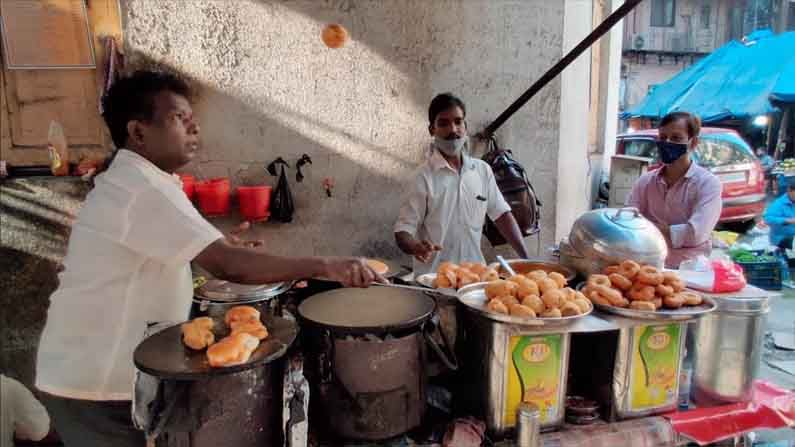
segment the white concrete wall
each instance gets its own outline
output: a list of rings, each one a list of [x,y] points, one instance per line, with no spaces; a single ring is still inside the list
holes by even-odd
[[[557,167],[558,183],[555,229],[555,240],[568,235],[572,224],[582,213],[590,208],[591,192],[588,150],[588,141],[590,69],[590,54],[587,50],[571,64],[561,75],[561,95],[558,162]],[[592,0],[564,0],[564,31],[563,46],[564,54],[577,45],[591,31]]]
[[[564,33],[564,2],[567,16],[565,29],[570,36],[583,37],[590,28],[590,0],[549,1],[545,0],[393,0],[385,1],[339,0],[316,1],[304,0],[121,0],[127,53],[132,66],[151,60],[185,72],[203,84],[203,94],[196,108],[202,124],[203,154],[188,170],[204,176],[231,176],[238,183],[276,182],[264,172],[264,166],[279,155],[293,163],[304,152],[315,159],[302,184],[295,183],[293,170],[290,181],[297,207],[294,223],[257,225],[255,232],[274,252],[294,254],[331,254],[396,255],[391,229],[408,179],[422,158],[428,142],[427,106],[433,95],[445,91],[457,92],[467,103],[470,131],[479,131],[561,56]],[[560,104],[561,81],[556,79],[501,129],[498,136],[525,164],[545,206],[542,212],[546,243],[551,242],[557,225],[564,229],[581,203],[585,188],[572,173],[583,174],[585,118],[580,101],[587,106],[587,57],[564,75],[565,113]],[[353,37],[346,47],[336,50],[325,48],[319,37],[323,25],[336,22],[345,25]],[[575,207],[557,207],[556,188],[577,199]],[[327,176],[336,180],[333,198],[327,198],[320,183]],[[574,159],[575,167],[560,169],[558,163],[569,164]],[[565,129],[558,126],[562,116],[567,122]],[[575,43],[574,37],[566,37],[567,46]],[[220,220],[223,227],[235,219]]]

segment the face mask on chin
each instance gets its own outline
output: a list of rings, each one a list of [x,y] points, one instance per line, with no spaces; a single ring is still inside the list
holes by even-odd
[[[468,143],[468,135],[453,139],[446,139],[436,136],[434,139],[434,145],[444,156],[453,157],[460,155],[464,146]]]
[[[677,143],[666,141],[657,141],[656,143],[661,161],[667,165],[673,163],[685,154],[688,150],[689,142],[685,143]]]

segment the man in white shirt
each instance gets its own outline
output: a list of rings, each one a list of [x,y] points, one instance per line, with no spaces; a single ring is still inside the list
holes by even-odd
[[[4,375],[0,375],[0,447],[14,447],[14,438],[23,440],[40,441],[48,434],[50,426],[50,419],[46,410],[30,391],[21,383]]]
[[[520,230],[508,204],[497,186],[492,170],[488,164],[467,154],[468,139],[466,121],[466,109],[463,101],[449,93],[442,93],[433,99],[429,107],[429,132],[433,138],[428,159],[420,168],[400,211],[399,217],[394,229],[396,241],[402,251],[414,257],[414,274],[418,275],[435,271],[441,261],[460,262],[485,262],[480,247],[482,230],[487,215],[492,219],[499,231],[520,257],[527,258],[527,252]]]
[[[106,172],[99,175],[73,226],[58,290],[54,291],[38,352],[36,386],[45,393],[41,396],[66,447],[144,446],[144,435],[132,426],[130,403],[134,373],[133,350],[143,337],[147,324],[160,321],[182,321],[188,317],[193,291],[190,264],[192,260],[217,277],[241,283],[267,283],[321,276],[351,286],[367,286],[378,277],[360,258],[290,258],[270,255],[259,249],[241,246],[226,238],[197,212],[182,190],[174,171],[192,160],[199,147],[199,126],[192,113],[189,86],[171,75],[149,72],[139,72],[116,82],[103,100],[105,119],[116,147],[120,148]]]

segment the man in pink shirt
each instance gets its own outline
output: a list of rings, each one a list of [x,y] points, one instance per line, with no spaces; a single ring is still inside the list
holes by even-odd
[[[688,112],[674,112],[665,116],[660,123],[657,147],[663,167],[646,173],[637,180],[627,201],[627,205],[638,208],[643,216],[656,225],[665,237],[669,251],[665,264],[667,268],[678,268],[681,262],[702,255],[709,256],[711,249],[711,233],[718,221],[722,209],[721,190],[722,186],[718,178],[706,169],[697,165],[691,158],[691,153],[697,146],[701,120]]]

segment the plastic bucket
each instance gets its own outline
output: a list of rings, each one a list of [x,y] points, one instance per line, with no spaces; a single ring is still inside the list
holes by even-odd
[[[258,186],[241,186],[237,188],[240,212],[245,219],[253,221],[261,221],[267,219],[269,215],[269,209],[272,187],[264,185]]]
[[[195,184],[195,190],[198,198],[199,208],[204,215],[213,216],[227,215],[229,211],[230,187],[230,183],[228,178],[215,178],[210,180],[197,182]]]
[[[188,199],[192,201],[194,197],[195,193],[195,177],[189,174],[178,174],[182,182],[183,190],[188,198]]]

